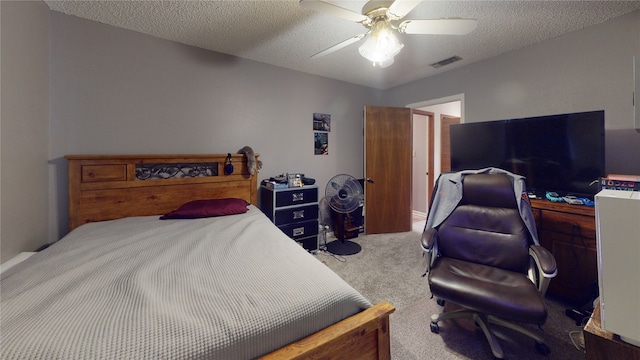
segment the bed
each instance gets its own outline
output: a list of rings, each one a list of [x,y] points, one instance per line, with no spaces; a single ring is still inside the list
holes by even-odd
[[[2,358],[115,358],[314,359],[390,359],[389,316],[395,309],[387,301],[373,305],[325,266],[277,229],[257,207],[257,175],[250,175],[245,155],[230,155],[235,171],[229,175],[223,171],[229,159],[227,154],[208,155],[151,155],[67,156],[69,176],[69,234],[55,244],[2,273]],[[161,215],[171,213],[194,200],[243,202],[244,210],[222,216],[159,220]]]

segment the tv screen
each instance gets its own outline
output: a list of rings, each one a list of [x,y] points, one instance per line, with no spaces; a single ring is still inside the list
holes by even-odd
[[[598,192],[598,184],[593,181],[605,175],[605,153],[604,111],[586,112],[494,121],[456,124],[450,126],[451,146],[451,166],[453,171],[491,167],[497,167],[526,177],[527,190],[543,196],[546,191],[554,191],[562,195],[573,195],[592,198]]]

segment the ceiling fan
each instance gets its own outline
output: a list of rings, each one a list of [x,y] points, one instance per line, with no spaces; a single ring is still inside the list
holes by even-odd
[[[362,56],[373,62],[373,66],[387,67],[394,63],[394,58],[404,46],[395,35],[396,31],[403,34],[429,34],[452,35],[465,35],[475,30],[477,26],[477,19],[449,18],[426,20],[401,20],[421,2],[421,0],[394,0],[381,1],[373,0],[366,3],[362,9],[362,14],[357,13],[325,1],[311,0],[300,0],[299,4],[303,7],[312,10],[329,14],[360,23],[369,30],[365,33],[354,36],[314,55],[310,58],[316,58],[327,55],[366,38],[365,42],[359,47],[359,51]]]

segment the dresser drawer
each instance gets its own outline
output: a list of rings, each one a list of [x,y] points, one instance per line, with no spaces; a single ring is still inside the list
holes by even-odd
[[[274,223],[277,225],[282,225],[294,222],[299,222],[309,220],[313,220],[318,219],[318,204],[310,204],[310,205],[290,207],[284,208],[277,208],[275,211],[275,216]]]
[[[126,181],[127,177],[127,169],[126,165],[120,164],[115,164],[111,165],[82,165],[82,183],[91,182],[123,181]]]
[[[296,240],[312,236],[317,236],[318,232],[318,219],[313,219],[313,220],[278,226],[286,235],[295,240]]]
[[[596,239],[596,231],[594,218],[591,217],[560,212],[545,211],[542,215],[541,229],[581,237],[592,239]]]
[[[311,252],[317,252],[318,250],[318,238],[316,237],[311,237],[303,239],[302,239],[296,242],[299,244],[305,249]]]
[[[318,192],[317,187],[307,188],[297,188],[284,191],[277,191],[275,195],[275,207],[281,207],[294,205],[298,205],[308,203],[313,203],[318,201]]]

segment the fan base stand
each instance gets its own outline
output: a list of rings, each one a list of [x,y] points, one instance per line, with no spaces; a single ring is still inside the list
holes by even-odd
[[[352,241],[336,239],[336,240],[330,242],[326,244],[326,250],[330,253],[336,255],[340,255],[344,256],[349,255],[354,255],[360,252],[362,248],[360,245]]]

